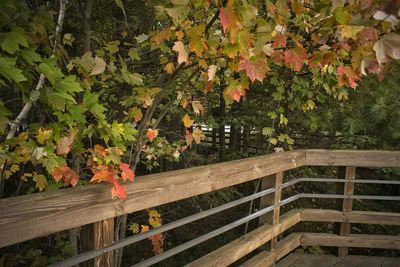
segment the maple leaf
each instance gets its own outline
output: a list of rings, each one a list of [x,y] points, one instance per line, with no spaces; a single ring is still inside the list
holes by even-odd
[[[388,61],[388,57],[390,57],[394,59],[400,59],[400,35],[398,34],[392,33],[388,33],[381,37],[375,44],[373,48],[376,54],[376,57],[379,64],[380,64],[384,63]]]
[[[261,82],[262,82],[266,76],[266,73],[269,69],[267,62],[265,59],[255,58],[257,59],[248,59],[244,58],[239,62],[238,66],[238,70],[245,70],[247,75],[253,83],[255,80],[259,80]]]
[[[189,128],[193,125],[194,119],[193,121],[187,113],[182,119],[183,123],[185,127],[185,128]]]
[[[296,71],[300,71],[304,63],[307,59],[307,54],[303,48],[297,47],[296,48],[290,49],[284,52],[284,60],[287,65],[291,68]]]
[[[193,141],[193,137],[191,133],[189,132],[191,131],[186,130],[185,133],[185,138],[187,146],[191,147]]]
[[[339,66],[337,69],[338,79],[338,83],[339,87],[341,87],[345,85],[347,85],[353,89],[357,87],[357,85],[356,81],[360,79],[359,75],[356,74],[353,69],[352,69],[348,66]]]
[[[38,129],[38,133],[36,137],[39,144],[44,144],[52,135],[53,131],[52,129],[48,129],[48,130],[41,127],[41,128]]]
[[[158,132],[157,128],[156,130],[154,130],[150,128],[148,128],[146,134],[146,136],[149,140],[151,142],[158,136]]]
[[[151,41],[155,42],[157,45],[161,45],[159,44],[164,40],[169,40],[171,35],[171,28],[169,27],[167,27],[155,35],[151,38]]]
[[[185,63],[189,63],[188,53],[184,45],[181,41],[176,41],[173,46],[172,50],[177,52],[178,54],[178,63],[180,64]]]
[[[93,150],[95,153],[103,158],[106,156],[106,149],[101,145],[96,144],[93,149]]]
[[[365,43],[375,41],[379,38],[378,31],[375,29],[371,27],[367,27],[363,29],[359,32],[359,40],[361,43]]]
[[[58,167],[53,170],[52,175],[53,179],[57,182],[59,182],[63,177],[64,179],[65,186],[70,184],[74,187],[77,185],[78,181],[78,174],[72,169],[66,165],[64,165],[59,167]]]
[[[113,188],[111,190],[111,194],[113,199],[118,198],[123,201],[126,200],[127,196],[125,187],[122,186],[116,179],[112,179],[111,181],[113,185]]]
[[[131,181],[133,181],[135,177],[133,170],[131,170],[129,164],[125,163],[120,163],[119,167],[121,171],[121,176],[124,181],[126,181],[128,178]]]
[[[91,71],[90,75],[97,75],[103,73],[105,70],[106,65],[105,61],[101,58],[97,56],[96,55],[93,61],[94,64]]]
[[[133,117],[133,118],[136,123],[140,121],[142,119],[143,115],[142,111],[140,111],[142,110],[136,107],[132,107],[134,108],[129,109],[129,116]]]
[[[343,25],[342,25],[337,27],[339,27],[339,34],[341,38],[346,39],[351,39],[356,40],[356,38],[359,32],[364,29],[364,26]]]
[[[107,166],[103,165],[99,165],[94,173],[94,175],[91,179],[90,182],[98,182],[109,181],[112,179],[113,179],[114,174]]]
[[[230,83],[227,88],[226,87],[223,93],[224,96],[226,101],[229,103],[230,103],[233,101],[240,102],[241,97],[245,95],[245,92],[242,86],[236,81],[231,83]]]
[[[149,220],[149,224],[154,228],[160,227],[162,225],[162,221],[160,213],[156,210],[153,209],[148,211]]]
[[[210,65],[208,68],[208,81],[212,81],[214,78],[217,70],[217,66],[215,65]]]
[[[230,41],[232,44],[236,41],[235,40],[237,29],[236,21],[237,23],[237,21],[235,13],[233,7],[233,5],[227,5],[229,6],[220,8],[219,15],[220,21],[223,28],[224,32],[229,31],[230,33]]]
[[[169,63],[165,66],[164,70],[169,74],[172,74],[174,72],[175,68],[173,63]]]
[[[42,191],[46,188],[47,182],[47,180],[45,176],[44,175],[40,175],[35,172],[34,171],[33,180],[36,184],[36,187],[40,190],[38,191]]]
[[[60,138],[58,142],[57,143],[57,151],[56,151],[58,155],[65,155],[69,153],[71,149],[71,145],[73,142],[75,137],[75,133],[74,132],[70,132],[68,136]]]
[[[200,101],[192,101],[192,107],[194,111],[196,114],[200,114],[204,112],[204,108],[202,104],[201,105]]]
[[[194,130],[192,134],[193,138],[196,143],[196,144],[200,144],[202,139],[206,138],[205,137],[205,136],[201,129],[198,128],[194,129]]]
[[[286,35],[282,34],[278,34],[274,36],[273,41],[273,45],[271,45],[275,48],[281,47],[285,47],[287,43],[287,39]]]
[[[148,238],[152,243],[153,247],[153,251],[155,255],[161,254],[163,251],[163,246],[164,238],[162,234],[163,233],[159,233],[159,234],[154,235]]]

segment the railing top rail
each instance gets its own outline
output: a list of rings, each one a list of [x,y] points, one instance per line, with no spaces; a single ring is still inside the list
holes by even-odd
[[[49,193],[40,193],[0,200],[0,247],[5,246],[68,229],[160,205],[206,193],[263,177],[276,173],[307,165],[330,166],[360,166],[383,167],[400,167],[400,152],[372,151],[311,150],[297,150],[216,164],[138,177],[134,183],[126,185],[128,198],[125,202],[111,199],[109,186],[102,184],[73,189],[65,189]]]

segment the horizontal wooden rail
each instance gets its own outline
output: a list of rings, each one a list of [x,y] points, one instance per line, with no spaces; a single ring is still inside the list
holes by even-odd
[[[101,184],[29,195],[0,200],[0,247],[6,246],[64,230],[104,220],[125,214],[153,207],[217,190],[306,165],[339,166],[400,167],[400,152],[368,151],[311,150],[310,150],[298,150],[210,165],[138,177],[134,183],[126,184],[128,199],[124,202],[111,199],[109,185]]]
[[[279,172],[303,166],[305,162],[305,150],[286,152],[216,164],[138,177],[134,183],[126,184],[128,199],[124,202],[110,199],[110,186],[103,184],[71,189],[66,189],[48,193],[40,193],[0,200],[0,247],[2,247],[60,231],[100,221],[121,215],[153,207],[217,190],[256,179]]]
[[[281,222],[274,225],[264,225],[226,245],[202,257],[187,265],[199,267],[206,266],[228,266],[274,238],[299,222],[308,221],[335,222],[343,222],[369,224],[379,224],[400,225],[400,217],[398,213],[358,211],[343,212],[332,210],[304,209],[292,210],[281,217]],[[388,242],[383,241],[387,236],[364,235],[368,237],[363,239],[363,235],[340,236],[331,234],[316,234],[300,233],[301,237],[301,242],[296,241],[298,236],[288,239],[284,242],[278,242],[276,249],[270,252],[264,252],[260,255],[249,261],[245,266],[270,266],[264,263],[278,260],[293,250],[299,245],[312,246],[310,245],[333,246],[362,247],[399,249],[400,245],[400,236],[396,237],[388,236]],[[368,238],[369,237],[374,238],[370,240],[378,241],[376,245],[372,242],[361,243]],[[334,238],[340,238],[335,242]],[[307,238],[302,241],[305,235]],[[326,218],[323,213],[327,214]]]
[[[348,236],[341,236],[333,234],[321,233],[303,233],[301,239],[301,245],[306,246],[316,246],[314,245],[322,246],[345,247],[371,248],[388,249],[400,249],[400,236],[386,235],[368,235],[356,234],[358,235],[351,234]]]

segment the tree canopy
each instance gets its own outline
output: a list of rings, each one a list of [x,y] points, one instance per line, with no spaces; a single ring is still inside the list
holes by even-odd
[[[398,12],[398,1],[290,0],[263,1],[251,0],[180,0],[84,1],[19,1],[8,0],[0,2],[0,82],[1,90],[0,113],[0,154],[2,194],[6,180],[16,179],[17,183],[33,183],[39,191],[95,182],[110,182],[112,197],[126,198],[125,190],[120,181],[133,180],[139,162],[150,168],[156,165],[159,156],[175,160],[194,143],[200,143],[204,136],[200,125],[214,126],[222,123],[227,110],[232,116],[247,106],[248,113],[242,117],[250,123],[256,116],[265,118],[271,126],[263,125],[263,132],[271,146],[285,145],[290,149],[293,145],[293,140],[288,133],[289,118],[293,112],[309,113],[316,108],[324,109],[328,103],[346,101],[354,90],[364,106],[371,101],[363,98],[364,90],[375,90],[371,88],[359,89],[358,85],[364,77],[376,75],[383,80],[389,62],[400,59],[400,42]],[[379,116],[379,96],[376,108],[377,123],[384,123]],[[398,122],[393,121],[392,127],[399,128]],[[381,94],[378,87],[374,94]]]

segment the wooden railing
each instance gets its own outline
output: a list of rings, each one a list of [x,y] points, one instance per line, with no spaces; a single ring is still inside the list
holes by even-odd
[[[248,261],[245,266],[268,266],[281,258],[300,245],[339,246],[339,255],[347,255],[347,247],[363,247],[400,249],[400,236],[354,235],[350,234],[350,223],[400,225],[400,213],[352,211],[352,199],[366,199],[392,201],[400,201],[400,196],[375,196],[353,195],[354,183],[387,184],[399,185],[400,181],[355,179],[356,167],[400,167],[400,152],[376,151],[304,150],[297,150],[193,168],[138,177],[133,184],[126,184],[128,199],[124,202],[110,199],[109,187],[101,184],[72,189],[65,189],[48,193],[40,193],[0,200],[0,247],[6,246],[69,229],[94,223],[94,240],[93,249],[54,265],[55,266],[69,266],[95,258],[96,266],[112,266],[112,252],[117,249],[180,226],[261,197],[259,210],[245,217],[139,263],[137,266],[148,266],[256,218],[264,225],[234,241],[189,264],[191,266],[226,266],[238,260],[271,240],[271,251],[264,251]],[[263,178],[260,192],[161,226],[161,227],[113,243],[114,217],[146,209],[261,178]],[[281,190],[303,181],[314,182],[331,182],[344,184],[344,194],[299,194],[281,200]],[[284,183],[283,172],[302,166],[339,166],[347,168],[343,178],[299,178]],[[320,198],[343,199],[342,211],[305,209],[293,210],[280,216],[281,207],[300,198]],[[278,236],[301,221],[341,222],[339,235],[329,234],[295,233],[278,242]]]

